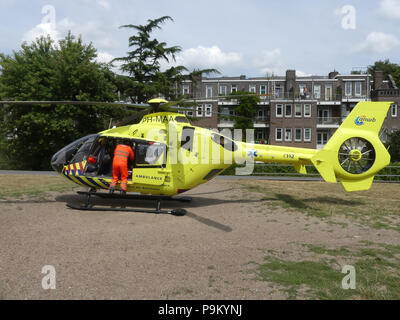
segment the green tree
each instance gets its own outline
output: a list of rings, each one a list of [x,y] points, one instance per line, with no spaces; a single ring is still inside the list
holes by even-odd
[[[181,50],[181,46],[167,46],[166,42],[161,42],[157,39],[151,36],[155,30],[161,29],[161,25],[167,21],[174,21],[170,16],[163,16],[154,20],[149,19],[145,25],[135,25],[131,24],[122,26],[119,28],[127,28],[135,30],[135,33],[129,37],[129,47],[131,51],[127,52],[127,56],[114,59],[113,62],[122,62],[120,70],[129,76],[119,76],[117,87],[121,91],[125,97],[129,97],[133,102],[140,103],[146,103],[149,99],[162,94],[167,100],[174,100],[182,98],[182,94],[176,90],[181,84],[183,80],[191,80],[194,82],[199,75],[215,73],[220,73],[215,69],[196,69],[191,72],[184,66],[172,66],[162,71],[162,63],[168,64],[175,61],[176,56]]]
[[[24,43],[21,50],[10,55],[0,55],[0,100],[37,100],[60,101],[70,100],[79,101],[113,101],[116,97],[116,87],[112,84],[113,76],[108,66],[94,61],[97,56],[96,50],[91,44],[85,45],[81,38],[77,39],[70,33],[56,44],[48,37],[41,37],[30,44]],[[124,109],[98,106],[55,105],[10,105],[3,108],[5,119],[3,129],[3,135],[7,137],[6,142],[7,153],[13,164],[14,168],[39,170],[48,168],[51,155],[62,147],[79,137],[106,129],[110,118],[120,118],[124,113]]]
[[[389,152],[391,156],[391,161],[394,162],[399,162],[400,160],[400,130],[397,130],[390,134],[389,133],[389,138],[387,143],[386,146],[389,147]]]
[[[161,70],[161,64],[163,61],[167,62],[174,61],[176,53],[180,52],[181,48],[177,46],[168,47],[165,42],[160,42],[155,38],[151,38],[151,33],[158,29],[161,29],[161,25],[168,20],[174,20],[168,16],[164,16],[153,20],[149,19],[147,25],[135,25],[131,24],[122,26],[119,28],[128,28],[136,30],[137,33],[129,37],[129,48],[133,49],[127,53],[127,56],[114,59],[113,62],[118,61],[122,62],[120,69],[129,75],[129,78],[123,78],[124,88],[124,93],[131,98],[131,100],[137,103],[143,103],[160,93],[167,91],[167,94],[172,87],[171,77],[175,77],[187,69],[184,66],[172,67],[163,72]]]
[[[374,72],[377,70],[383,71],[385,77],[386,77],[390,74],[393,78],[397,86],[400,87],[400,65],[395,63],[392,63],[387,59],[383,61],[376,61],[372,66],[371,64],[368,68],[368,73],[374,76]]]
[[[234,110],[236,115],[235,122],[234,128],[239,129],[254,129],[253,123],[253,119],[256,113],[256,107],[260,100],[259,96],[253,95],[250,92],[239,91],[231,93],[240,97],[234,99],[238,99],[238,104]]]

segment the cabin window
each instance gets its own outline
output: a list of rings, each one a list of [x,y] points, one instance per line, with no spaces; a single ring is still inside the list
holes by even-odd
[[[186,117],[182,116],[176,116],[175,119],[176,122],[183,123],[189,123],[188,119]],[[181,112],[184,113],[184,111]]]
[[[226,150],[231,151],[235,151],[237,150],[237,146],[235,142],[234,142],[230,139],[215,133],[214,132],[211,136],[212,140],[213,141],[218,144],[225,148]]]
[[[135,163],[137,167],[150,165],[155,166],[163,166],[166,162],[166,145],[162,143],[144,142],[138,142],[135,149]]]
[[[183,148],[191,152],[193,149],[194,131],[195,129],[191,127],[184,127],[182,131],[181,140],[181,148]]]

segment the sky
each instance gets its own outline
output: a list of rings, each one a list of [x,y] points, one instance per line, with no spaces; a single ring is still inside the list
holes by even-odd
[[[63,38],[70,29],[74,35],[81,35],[85,43],[92,42],[98,51],[98,61],[107,62],[116,57],[124,56],[128,50],[128,39],[134,30],[119,27],[126,24],[145,24],[147,20],[169,15],[174,21],[168,21],[153,35],[158,39],[165,42],[170,46],[180,46],[183,50],[176,56],[176,64],[184,65],[191,70],[195,68],[217,68],[222,75],[231,76],[246,75],[250,77],[264,76],[268,74],[284,75],[286,69],[297,69],[297,75],[326,75],[334,69],[345,75],[353,70],[364,70],[376,61],[387,59],[400,64],[400,0],[288,0],[284,1],[258,0],[105,0],[75,0],[71,1],[51,0],[0,0],[0,52],[7,54],[18,51],[24,41],[29,43],[39,36],[48,34],[55,40]]]

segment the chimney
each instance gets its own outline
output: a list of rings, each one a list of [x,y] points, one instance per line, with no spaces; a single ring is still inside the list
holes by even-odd
[[[383,71],[377,70],[375,70],[374,75],[374,89],[381,89],[383,84]]]
[[[328,74],[328,78],[331,79],[333,79],[340,73],[335,70],[333,71]]]
[[[287,70],[286,73],[286,92],[288,93],[288,97],[294,97],[294,95],[296,84],[296,70]]]
[[[202,96],[202,82],[203,78],[202,74],[198,74],[193,77],[192,88],[192,95],[193,97],[198,98]]]

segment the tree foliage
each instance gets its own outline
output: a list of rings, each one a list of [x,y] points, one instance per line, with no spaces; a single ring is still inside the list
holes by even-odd
[[[250,129],[254,128],[253,123],[253,118],[256,113],[256,107],[260,100],[259,96],[254,95],[250,92],[239,91],[231,93],[234,95],[238,95],[241,97],[235,98],[238,100],[238,104],[234,110],[236,115],[241,117],[235,118],[235,123],[234,128],[239,129]]]
[[[167,46],[167,42],[161,42],[157,39],[151,36],[155,30],[161,29],[161,25],[168,21],[174,21],[170,16],[163,16],[156,19],[149,19],[145,25],[136,25],[130,24],[119,27],[132,29],[136,32],[129,39],[129,47],[131,51],[127,52],[127,56],[114,59],[113,62],[122,62],[120,69],[129,76],[119,76],[118,83],[118,88],[125,96],[130,98],[132,102],[143,103],[156,96],[161,95],[170,100],[175,100],[181,98],[182,96],[177,89],[181,84],[183,80],[188,80],[195,81],[199,75],[215,73],[220,73],[215,69],[196,69],[191,72],[184,66],[171,66],[162,71],[162,65],[166,66],[170,63],[175,62],[176,56],[182,50],[180,46]]]
[[[84,101],[114,101],[116,88],[113,84],[114,77],[108,66],[95,62],[96,50],[91,44],[85,45],[81,38],[76,38],[69,33],[64,39],[56,43],[48,37],[41,37],[30,44],[24,43],[19,51],[9,55],[0,55],[0,100],[36,100],[61,101],[65,100]],[[4,107],[4,125],[1,132],[6,138],[6,151],[14,168],[33,169],[38,170],[50,168],[49,162],[52,154],[70,142],[85,135],[106,129],[106,124],[110,118],[118,118],[125,112],[121,109],[98,106],[54,105],[10,105]]]
[[[161,70],[161,64],[163,61],[167,63],[175,60],[176,53],[180,52],[181,48],[177,46],[168,47],[165,42],[160,42],[155,38],[151,38],[151,33],[156,30],[161,28],[161,25],[172,18],[168,16],[164,16],[153,20],[149,19],[147,24],[143,25],[136,25],[130,24],[121,26],[120,28],[128,28],[133,29],[137,32],[129,38],[129,47],[132,50],[127,53],[127,56],[114,59],[113,62],[118,61],[122,62],[120,69],[130,77],[121,77],[121,82],[125,95],[130,97],[132,101],[139,103],[144,103],[159,93],[166,93],[167,97],[172,85],[170,81],[172,78],[180,75],[186,68],[182,66],[172,67],[163,72]]]
[[[389,133],[389,138],[387,144],[386,144],[389,148],[389,152],[391,156],[391,161],[394,162],[399,162],[400,160],[400,130],[397,130],[390,134]]]
[[[375,71],[378,70],[383,71],[385,77],[386,77],[390,74],[393,78],[398,88],[399,86],[400,88],[400,65],[395,63],[392,63],[387,59],[383,61],[376,61],[372,66],[371,64],[368,68],[368,73],[369,73],[373,76]]]

